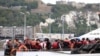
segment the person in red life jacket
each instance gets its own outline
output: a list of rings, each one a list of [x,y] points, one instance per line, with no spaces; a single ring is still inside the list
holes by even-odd
[[[81,43],[82,41],[82,45],[87,45],[89,43],[84,39],[86,38],[82,38]]]
[[[41,50],[42,46],[41,48],[40,41],[40,39],[37,39],[36,42],[35,46],[34,46],[36,50],[37,52],[37,50]]]
[[[67,37],[63,42],[63,46],[64,44],[63,48],[68,50],[70,47],[70,41]]]
[[[70,50],[73,50],[75,46],[75,41],[76,40],[72,39],[70,41]]]
[[[93,42],[94,44],[98,42],[99,38],[94,38],[96,39],[92,40],[92,44]]]
[[[97,40],[97,38],[96,37],[95,39],[90,41],[94,44],[95,44]]]
[[[42,49],[41,45],[39,45],[41,44],[37,42],[35,46],[36,51],[38,51]]]
[[[34,38],[31,42],[31,48],[33,52],[35,50],[36,40]]]
[[[20,43],[20,45],[17,50],[18,51],[28,51],[28,49],[25,45],[24,43]]]
[[[25,46],[26,46],[30,51],[32,46],[31,45],[31,40],[27,37],[24,41]]]
[[[52,44],[52,49],[56,50],[59,49],[59,44],[58,40],[55,40]]]
[[[89,45],[92,41],[88,38],[86,38],[87,45],[88,43]]]
[[[82,45],[82,41],[81,43],[80,39],[76,39],[75,41],[75,45],[74,48],[80,48]]]

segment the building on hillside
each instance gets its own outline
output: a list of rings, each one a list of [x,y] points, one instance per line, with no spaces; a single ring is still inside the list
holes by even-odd
[[[25,2],[33,2],[33,0],[25,0]]]
[[[64,0],[60,0],[62,1],[56,1],[56,4],[66,4],[68,3]]]
[[[73,7],[80,8],[85,7],[87,5],[84,3],[77,3],[73,1],[69,2],[67,2],[67,5],[72,5]]]

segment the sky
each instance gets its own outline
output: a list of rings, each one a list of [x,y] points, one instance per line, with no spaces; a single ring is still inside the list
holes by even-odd
[[[69,0],[70,1],[80,2],[87,3],[100,3],[100,0]],[[55,4],[57,2],[55,1],[59,1],[61,0],[41,0],[45,3],[50,3]],[[65,0],[67,1],[69,1],[67,0]]]

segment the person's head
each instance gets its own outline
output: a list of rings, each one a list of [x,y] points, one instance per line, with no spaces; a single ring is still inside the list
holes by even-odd
[[[22,40],[21,42],[20,40],[19,45],[25,45],[25,44]]]
[[[13,41],[9,40],[8,39],[7,44],[12,44],[12,42]]]
[[[40,41],[40,39],[36,39],[36,41]]]
[[[89,41],[89,38],[86,38],[87,41]]]
[[[65,38],[65,40],[68,40],[68,38]]]
[[[50,39],[46,38],[43,40],[49,42],[49,40]]]
[[[36,43],[40,43],[40,39],[38,39],[37,38]]]
[[[85,40],[85,38],[82,38],[82,40]]]
[[[70,40],[72,44],[73,43],[76,41],[73,39]]]
[[[29,37],[25,36],[24,35],[24,40],[29,40]]]
[[[35,41],[35,39],[32,39],[32,41]]]
[[[6,43],[10,41],[8,40],[7,38]]]
[[[56,43],[58,40],[55,40]]]
[[[14,41],[15,42],[19,42],[19,39],[15,38]]]

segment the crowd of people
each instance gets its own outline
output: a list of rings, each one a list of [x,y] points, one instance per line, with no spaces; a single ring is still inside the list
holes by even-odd
[[[86,38],[81,39],[83,40],[77,39],[69,39],[67,38],[63,40],[59,39],[51,40],[47,38],[43,39],[45,40],[35,39],[31,39],[27,38],[24,40],[15,39],[13,40],[8,40],[4,43],[3,47],[5,50],[5,55],[15,55],[16,53],[16,51],[57,51],[64,50],[62,51],[67,50],[72,50],[76,48],[80,48],[82,45],[86,45],[100,42],[100,39],[98,38],[93,39],[95,40],[89,40],[89,38],[84,39]]]

